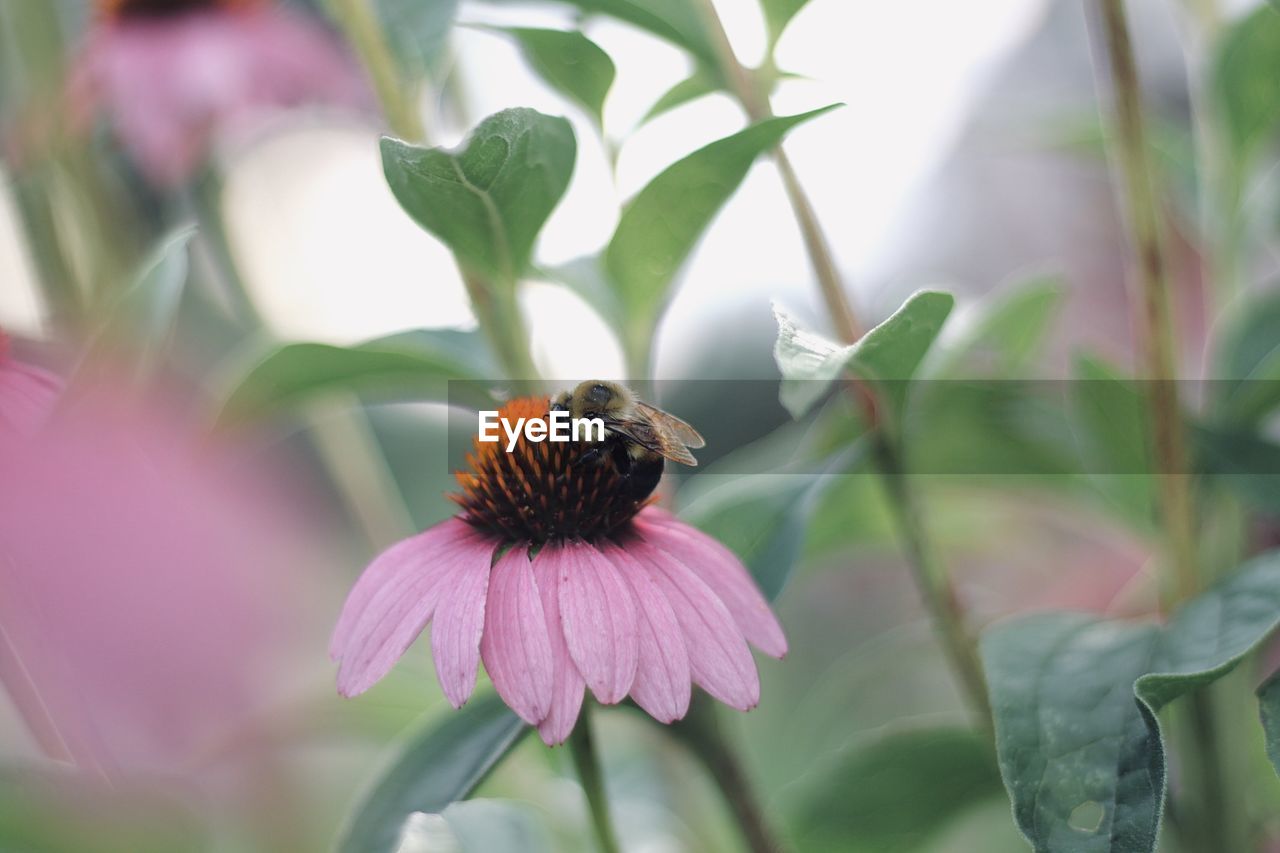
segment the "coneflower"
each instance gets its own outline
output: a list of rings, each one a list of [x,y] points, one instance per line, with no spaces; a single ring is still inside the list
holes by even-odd
[[[262,0],[101,0],[71,76],[71,106],[82,122],[98,112],[105,113],[118,137],[149,181],[170,186],[188,179],[208,156],[212,142],[218,135],[238,131],[265,112],[306,102],[354,105],[364,102],[364,90],[358,74],[334,38],[314,21]]]
[[[447,700],[458,708],[471,697],[480,660],[502,699],[550,745],[564,742],[574,727],[587,688],[601,703],[614,704],[628,696],[660,722],[669,723],[686,715],[693,683],[729,706],[747,711],[759,702],[759,678],[747,642],[769,655],[782,658],[788,648],[781,627],[742,563],[725,546],[649,502],[630,499],[611,463],[575,464],[587,447],[573,442],[529,442],[521,439],[510,454],[498,444],[477,442],[467,461],[471,470],[458,473],[460,514],[390,547],[365,570],[345,602],[329,650],[339,664],[338,689],[345,696],[358,695],[383,677],[429,623],[437,676]],[[501,409],[501,418],[546,417],[550,405],[546,398],[520,398]]]

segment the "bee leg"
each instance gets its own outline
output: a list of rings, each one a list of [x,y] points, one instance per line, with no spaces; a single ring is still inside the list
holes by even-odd
[[[602,449],[597,447],[589,450],[585,452],[572,463],[573,467],[577,467],[598,461],[602,457],[603,453]]]

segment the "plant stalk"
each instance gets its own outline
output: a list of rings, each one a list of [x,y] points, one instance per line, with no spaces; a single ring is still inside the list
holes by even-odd
[[[580,718],[573,730],[568,741],[569,749],[587,800],[588,808],[593,827],[601,853],[621,853],[609,811],[603,776],[591,729],[591,707],[584,707]]]
[[[393,133],[407,142],[420,143],[426,141],[427,133],[415,96],[417,87],[408,83],[400,74],[371,0],[329,0],[335,18],[363,63],[388,124]]]
[[[752,853],[779,853],[786,849],[774,834],[765,817],[746,770],[717,720],[715,704],[704,695],[694,695],[687,717],[671,726],[675,733],[704,765],[720,789],[737,822]]]
[[[938,566],[915,507],[915,501],[895,449],[882,427],[876,395],[867,384],[852,378],[844,386],[866,418],[869,428],[878,430],[878,467],[887,484],[898,523],[899,535],[919,591],[962,690],[988,731],[993,731],[993,720],[981,663],[974,639],[965,626],[958,598],[948,574]],[[791,163],[780,146],[773,153],[794,216],[801,231],[813,270],[837,335],[844,344],[854,343],[863,335],[863,328],[850,302],[827,239],[811,203]],[[734,52],[712,0],[696,0],[717,52],[721,75],[753,122],[771,117],[772,108]]]
[[[1177,386],[1176,340],[1171,314],[1169,267],[1161,236],[1162,215],[1156,193],[1141,98],[1141,87],[1123,0],[1096,0],[1109,75],[1117,144],[1116,157],[1138,284],[1137,300],[1141,308],[1140,337],[1158,479],[1161,520],[1172,578],[1165,585],[1165,606],[1169,610],[1195,596],[1204,585],[1197,548],[1194,510],[1182,413]],[[1184,794],[1192,801],[1183,813],[1190,819],[1183,828],[1183,840],[1192,851],[1249,850],[1251,833],[1240,790],[1236,791],[1219,719],[1210,692],[1201,689],[1186,704],[1187,723],[1179,732],[1188,768]]]

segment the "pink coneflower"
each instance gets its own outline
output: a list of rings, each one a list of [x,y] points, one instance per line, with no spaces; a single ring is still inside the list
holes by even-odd
[[[161,186],[184,182],[207,157],[215,135],[238,131],[264,113],[309,101],[353,105],[363,101],[363,89],[351,64],[331,35],[310,20],[260,0],[99,0],[99,15],[91,27],[72,78],[73,109],[82,116],[101,110],[109,115],[119,137],[148,178]]]
[[[62,384],[59,379],[49,372],[10,357],[10,340],[0,329],[0,433],[29,434],[37,430],[49,415],[62,389]]]
[[[461,514],[389,548],[367,568],[347,598],[329,652],[339,662],[338,689],[345,696],[358,695],[383,677],[429,623],[437,676],[449,703],[458,708],[472,695],[480,660],[502,699],[552,746],[565,741],[575,725],[586,687],[605,705],[627,697],[665,724],[685,716],[694,683],[732,707],[747,711],[759,702],[759,679],[747,642],[776,658],[788,650],[782,629],[743,565],[726,547],[662,510],[627,497],[616,471],[604,465],[573,465],[584,449],[579,443],[523,442],[511,454],[494,444],[475,444],[470,471],[459,473]],[[509,419],[547,415],[547,399],[523,398],[509,403],[500,414]]]

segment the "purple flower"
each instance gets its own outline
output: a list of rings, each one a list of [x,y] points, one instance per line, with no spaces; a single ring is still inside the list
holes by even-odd
[[[221,135],[233,134],[276,109],[312,101],[357,106],[366,100],[362,81],[338,43],[322,27],[296,13],[249,0],[107,0],[86,39],[71,80],[72,111],[84,118],[100,111],[108,114],[119,137],[148,178],[161,186],[183,183],[207,159],[212,142]]]
[[[358,695],[383,677],[429,623],[437,677],[449,702],[459,708],[472,694],[480,660],[502,699],[551,745],[563,742],[573,730],[587,688],[601,703],[614,704],[627,697],[665,724],[685,716],[694,683],[732,707],[747,711],[759,702],[759,679],[747,642],[775,658],[786,654],[786,639],[768,604],[739,560],[724,545],[662,510],[628,498],[612,468],[572,465],[580,449],[569,443],[522,443],[510,454],[491,444],[477,444],[470,472],[460,473],[462,514],[390,547],[365,570],[347,599],[332,639],[330,655],[339,662],[338,689],[344,696]],[[501,415],[512,419],[546,414],[547,400],[527,398],[510,402]]]
[[[23,435],[35,432],[45,421],[52,409],[62,389],[62,382],[52,374],[42,369],[11,358],[9,353],[10,345],[8,337],[0,330],[0,435],[6,433]]]

